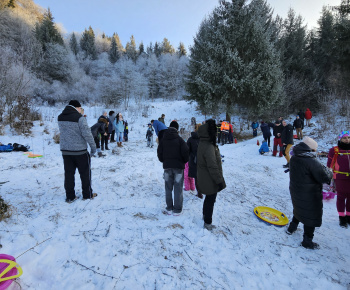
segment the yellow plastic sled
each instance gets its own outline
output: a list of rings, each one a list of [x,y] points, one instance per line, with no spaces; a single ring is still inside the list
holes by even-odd
[[[259,206],[254,208],[254,212],[257,217],[266,222],[277,226],[283,226],[288,225],[289,221],[286,215],[283,213],[275,209],[268,207],[263,206]]]

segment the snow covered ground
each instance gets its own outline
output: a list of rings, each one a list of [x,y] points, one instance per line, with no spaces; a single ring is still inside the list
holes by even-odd
[[[252,210],[257,206],[269,206],[277,209],[292,217],[292,207],[289,191],[289,175],[284,173],[285,158],[259,155],[257,141],[262,139],[261,134],[255,139],[219,147],[224,158],[223,169],[227,188],[218,194],[212,222],[219,227],[213,233],[203,229],[202,212],[202,201],[189,192],[184,192],[184,208],[182,216],[167,216],[161,213],[165,206],[165,197],[162,165],[157,159],[156,148],[147,148],[145,136],[148,122],[164,113],[167,125],[174,118],[178,119],[180,127],[189,128],[190,118],[196,116],[197,122],[205,119],[194,112],[194,106],[183,101],[173,102],[154,102],[149,107],[138,105],[123,114],[129,122],[129,142],[124,143],[124,148],[108,151],[107,157],[92,159],[92,175],[94,192],[98,193],[98,197],[90,201],[79,200],[71,204],[65,203],[63,162],[58,145],[54,143],[52,137],[57,127],[56,117],[63,108],[42,108],[44,126],[36,122],[33,137],[13,136],[7,128],[5,136],[0,136],[1,143],[14,143],[29,144],[36,154],[44,154],[43,158],[31,159],[19,152],[0,153],[0,181],[9,181],[0,187],[1,196],[14,207],[14,215],[8,220],[0,222],[1,252],[16,257],[24,272],[19,281],[22,289],[255,289],[349,289],[350,275],[349,229],[339,228],[335,200],[324,201],[323,227],[316,229],[314,241],[320,244],[321,250],[307,250],[300,246],[303,231],[301,227],[290,237],[285,232],[286,228],[269,225],[257,219]],[[103,108],[85,108],[89,125],[93,125]],[[79,175],[76,174],[76,190],[81,194]],[[320,147],[326,149],[330,146],[326,141],[320,141]],[[308,127],[304,135],[312,134]],[[112,150],[116,147],[115,143],[110,145]],[[26,251],[41,242],[32,250]]]

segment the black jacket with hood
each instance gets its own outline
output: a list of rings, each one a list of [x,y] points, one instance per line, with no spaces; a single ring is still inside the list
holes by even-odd
[[[197,152],[199,141],[199,137],[197,132],[191,132],[191,137],[187,140],[187,144],[189,148],[189,167],[188,176],[194,178],[198,177],[197,176]]]
[[[322,223],[323,206],[322,183],[330,183],[332,178],[332,171],[322,165],[316,157],[316,153],[311,151],[311,148],[303,142],[301,142],[292,149],[294,154],[291,158],[290,163],[290,192],[293,205],[293,213],[296,218],[306,226],[315,227],[320,227]]]
[[[164,133],[157,150],[158,160],[163,163],[163,168],[166,169],[175,168],[180,169],[184,169],[186,164],[189,159],[189,149],[187,145],[183,139],[178,135],[178,131],[173,127],[169,127]]]

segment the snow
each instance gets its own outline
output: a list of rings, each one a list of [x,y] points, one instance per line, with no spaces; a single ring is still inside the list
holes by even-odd
[[[0,187],[2,197],[14,207],[14,213],[10,219],[0,222],[1,252],[15,256],[24,273],[18,281],[23,289],[250,289],[347,289],[350,281],[349,260],[350,256],[349,247],[350,230],[339,227],[335,199],[324,202],[323,225],[315,231],[314,241],[320,244],[321,250],[307,250],[300,246],[303,233],[302,225],[291,237],[285,233],[286,227],[278,227],[264,223],[254,215],[253,210],[256,206],[269,206],[281,211],[292,219],[292,206],[289,191],[289,175],[284,173],[285,158],[259,155],[257,141],[262,139],[261,132],[257,138],[219,147],[224,158],[223,169],[227,188],[218,194],[212,221],[218,228],[212,232],[203,229],[202,210],[203,200],[188,192],[184,192],[183,214],[179,216],[167,216],[162,213],[165,207],[165,195],[162,164],[157,159],[156,148],[146,148],[146,137],[147,123],[164,113],[167,125],[173,119],[177,118],[181,127],[190,128],[190,118],[195,116],[198,122],[204,121],[204,117],[195,112],[195,106],[182,101],[170,102],[161,101],[148,104],[134,104],[123,115],[129,123],[129,142],[124,143],[124,148],[108,151],[106,158],[92,158],[92,171],[93,189],[98,195],[93,201],[78,200],[71,204],[65,203],[63,160],[58,146],[51,137],[58,128],[56,117],[64,107],[41,107],[44,123],[35,122],[33,137],[15,136],[6,128],[6,135],[0,137],[2,143],[14,143],[29,144],[36,154],[44,154],[43,158],[29,158],[20,152],[0,153],[1,174],[0,181],[9,181]],[[105,108],[87,107],[88,122],[91,127]],[[81,185],[78,172],[76,178],[76,190],[81,196]],[[325,141],[316,139],[326,150],[330,145]],[[315,129],[307,128],[303,132],[309,136]],[[13,282],[13,289],[20,287]],[[109,145],[113,149],[117,146],[113,143]]]

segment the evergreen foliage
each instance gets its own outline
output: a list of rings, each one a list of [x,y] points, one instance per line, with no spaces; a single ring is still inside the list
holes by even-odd
[[[139,49],[138,54],[141,55],[145,52],[144,47],[144,45],[142,41],[139,46]]]
[[[51,12],[49,8],[45,13],[44,13],[42,21],[37,23],[35,26],[35,35],[42,45],[43,50],[46,51],[47,47],[47,44],[55,44],[64,45],[63,43],[63,39],[60,33],[56,27],[53,21],[53,17]]]
[[[120,56],[120,54],[118,50],[118,48],[115,37],[112,37],[111,44],[109,52],[109,58],[110,62],[114,64],[115,63],[119,60]]]
[[[279,55],[272,40],[275,29],[273,25],[271,8],[263,0],[254,0],[247,4],[245,0],[233,0],[231,1],[221,1],[219,6],[214,11],[202,24],[194,40],[194,46],[190,48],[191,58],[189,64],[189,74],[186,85],[189,94],[188,98],[198,102],[202,111],[206,113],[214,112],[220,103],[224,104],[227,111],[231,111],[235,104],[242,104],[257,113],[261,113],[275,105],[281,96],[283,87],[283,75]]]
[[[95,43],[95,35],[93,30],[90,25],[89,28],[89,29],[84,31],[80,40],[80,46],[83,51],[84,51],[85,57],[86,58],[88,58],[92,60],[96,60],[97,58],[97,53]]]
[[[77,55],[79,51],[78,43],[76,38],[75,33],[72,33],[72,35],[70,39],[69,44],[70,48],[74,55]]]

